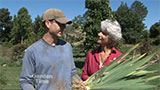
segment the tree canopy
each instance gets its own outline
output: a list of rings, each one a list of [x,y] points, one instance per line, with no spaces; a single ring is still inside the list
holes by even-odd
[[[131,10],[128,6],[127,4],[122,2],[120,6],[116,12],[116,18],[117,20],[120,24],[121,25],[123,38],[124,38],[126,43],[133,44],[140,42],[142,38],[144,38],[145,35],[144,34],[145,26],[142,21],[139,15]]]
[[[1,9],[0,10],[0,42],[8,42],[10,39],[10,33],[12,26],[12,20],[11,22],[12,18],[10,15],[10,11],[9,13],[8,9],[3,8]]]
[[[147,17],[148,12],[147,8],[144,4],[137,0],[135,0],[131,6],[131,10],[139,16],[142,21],[145,20],[146,15]]]
[[[24,7],[23,7],[18,11],[18,15],[16,16],[15,14],[14,18],[13,23],[14,21],[13,27],[11,31],[11,35],[12,39],[11,40],[13,44],[19,43],[23,43],[24,40],[27,39],[30,32],[32,28],[32,21],[31,17],[28,13],[28,10]]]
[[[150,31],[150,36],[153,40],[153,45],[160,45],[160,21],[158,22],[157,22],[151,26]]]
[[[158,22],[157,22],[151,26],[150,31],[150,36],[151,38],[155,38],[159,36],[160,34],[160,21]]]

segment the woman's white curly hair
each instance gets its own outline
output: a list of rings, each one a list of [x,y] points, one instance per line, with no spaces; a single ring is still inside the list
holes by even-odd
[[[101,21],[101,31],[104,33],[108,34],[110,39],[116,42],[122,38],[121,27],[120,25],[116,20],[114,21],[106,19],[107,20]]]

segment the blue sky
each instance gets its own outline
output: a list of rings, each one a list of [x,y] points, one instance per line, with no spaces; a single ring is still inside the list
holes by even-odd
[[[57,8],[62,10],[66,16],[68,18],[72,20],[75,16],[82,15],[86,12],[85,5],[85,0],[0,0],[0,8],[8,8],[11,13],[11,16],[15,15],[21,7],[23,7],[27,8],[29,13],[31,16],[32,20],[34,20],[37,15],[39,15],[41,16],[47,9],[52,8]],[[141,2],[146,6],[148,10],[148,14],[145,21],[144,22],[147,27],[147,29],[149,29],[151,25],[152,25],[160,20],[160,0],[138,0]],[[119,6],[120,6],[121,2],[122,1],[126,2],[128,4],[129,8],[134,1],[134,0],[110,0],[111,5],[110,5],[113,11],[116,11]]]

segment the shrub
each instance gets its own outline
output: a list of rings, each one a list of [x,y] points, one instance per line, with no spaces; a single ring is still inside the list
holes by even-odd
[[[160,35],[153,41],[153,45],[158,45],[156,46],[160,45]]]
[[[14,45],[10,42],[4,42],[3,41],[2,46],[7,47],[12,47]]]
[[[140,54],[146,53],[150,54],[151,52],[152,46],[150,42],[148,41],[143,41],[139,49]]]
[[[24,50],[26,49],[26,45],[24,44],[18,44],[12,47],[12,58],[15,62],[16,61],[22,58],[24,54]]]
[[[0,66],[6,66],[12,61],[10,59],[5,57],[1,57],[0,62]]]

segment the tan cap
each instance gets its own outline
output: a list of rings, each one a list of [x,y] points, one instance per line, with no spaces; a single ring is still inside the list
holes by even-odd
[[[43,17],[43,21],[47,20],[51,20],[54,19],[58,22],[64,24],[70,24],[73,22],[71,21],[65,17],[63,12],[62,11],[57,9],[52,8],[50,9],[49,9],[45,12],[44,13],[42,17]]]

